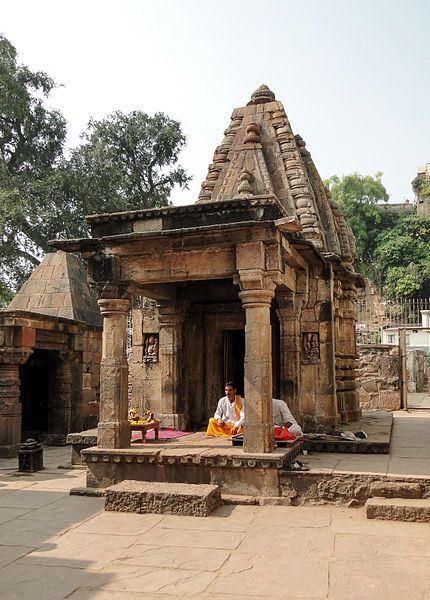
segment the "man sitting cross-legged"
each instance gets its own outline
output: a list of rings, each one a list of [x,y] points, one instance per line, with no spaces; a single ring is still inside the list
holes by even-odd
[[[287,428],[289,433],[294,435],[298,437],[303,435],[303,431],[292,414],[286,402],[282,401],[283,400],[272,398],[273,406],[273,424],[275,428]]]
[[[206,434],[209,436],[222,437],[229,437],[242,432],[244,419],[244,399],[240,395],[236,395],[236,388],[233,382],[227,382],[225,385],[225,396],[219,400],[217,408],[215,412],[214,417],[210,418]]]

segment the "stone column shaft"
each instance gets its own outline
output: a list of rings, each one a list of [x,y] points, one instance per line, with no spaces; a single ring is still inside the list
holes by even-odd
[[[246,290],[239,292],[246,314],[245,339],[245,407],[244,452],[266,453],[273,452],[274,446],[272,415],[272,358],[270,312],[270,305],[274,292],[270,290],[262,289],[258,290]]]
[[[130,444],[130,426],[128,422],[128,366],[126,354],[127,326],[127,317],[130,306],[130,299],[100,299],[99,306],[103,319],[102,352],[100,379],[100,412],[98,428],[98,446],[108,448],[127,448]]]
[[[160,332],[159,344],[160,360],[162,371],[162,388],[161,411],[167,421],[172,420],[174,426],[182,409],[180,405],[181,373],[182,341],[183,311],[182,307],[174,305],[161,305],[159,308],[159,320]]]
[[[10,348],[10,350],[0,353],[0,456],[8,457],[12,457],[16,456],[21,440],[21,425],[22,409],[20,399],[20,378],[19,369],[20,365],[25,363],[31,353],[31,350],[22,351]]]

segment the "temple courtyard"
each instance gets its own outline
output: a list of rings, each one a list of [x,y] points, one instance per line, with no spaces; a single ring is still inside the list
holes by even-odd
[[[51,599],[92,600],[197,598],[218,600],[261,599],[338,599],[430,600],[430,524],[366,519],[365,508],[334,505],[290,506],[273,504],[274,499],[262,499],[259,505],[224,505],[206,518],[169,515],[103,512],[103,498],[70,495],[70,488],[85,487],[85,471],[80,468],[69,469],[59,468],[70,460],[70,447],[49,447],[44,450],[45,470],[32,474],[19,474],[16,459],[0,460],[0,587],[2,600]],[[423,411],[395,413],[390,455],[312,453],[299,457],[309,465],[311,473],[335,477],[396,475],[413,480],[430,480],[430,415]],[[284,476],[299,477],[303,475],[292,473]]]

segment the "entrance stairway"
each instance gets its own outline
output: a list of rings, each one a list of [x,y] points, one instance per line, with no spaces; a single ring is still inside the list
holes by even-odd
[[[430,522],[430,497],[422,497],[423,493],[421,486],[416,483],[408,483],[382,482],[373,486],[373,497],[369,498],[365,504],[367,519],[376,519],[406,521],[415,522]]]

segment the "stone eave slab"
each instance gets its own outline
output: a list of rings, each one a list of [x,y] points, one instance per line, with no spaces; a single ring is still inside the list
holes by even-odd
[[[92,236],[96,238],[129,233],[147,233],[155,231],[162,231],[194,228],[198,227],[252,221],[270,220],[274,221],[287,216],[285,210],[277,199],[265,197],[255,197],[247,199],[221,201],[155,209],[132,211],[88,216],[87,220],[91,228]]]
[[[0,320],[5,320],[5,325],[21,326],[34,327],[34,325],[30,324],[30,321],[44,323],[50,322],[54,328],[56,323],[61,326],[59,330],[63,331],[63,327],[75,328],[81,326],[83,326],[88,329],[101,330],[103,325],[97,325],[74,319],[70,319],[62,317],[58,317],[53,315],[46,315],[42,313],[20,310],[2,310],[0,313]],[[46,326],[41,328],[46,329]]]
[[[112,235],[108,235],[97,238],[87,238],[72,240],[50,241],[49,244],[58,249],[71,252],[80,252],[85,253],[103,250],[105,246],[120,245],[127,243],[133,243],[151,239],[174,238],[201,235],[203,238],[205,234],[217,232],[228,232],[232,234],[236,231],[247,229],[268,229],[275,230],[274,220],[253,221],[246,221],[202,226],[158,231],[135,232]]]

